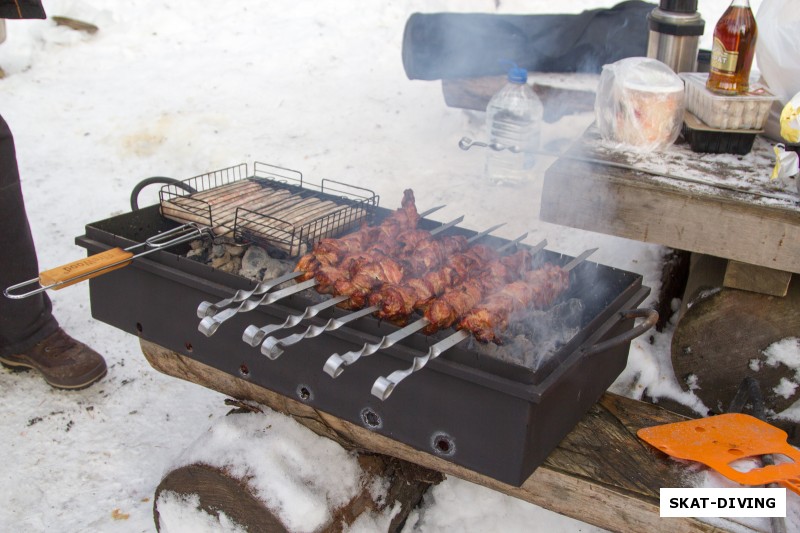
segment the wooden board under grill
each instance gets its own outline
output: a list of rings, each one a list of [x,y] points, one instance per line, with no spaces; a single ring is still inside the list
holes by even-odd
[[[294,188],[281,187],[262,180],[244,179],[190,194],[162,195],[160,209],[163,217],[182,223],[198,223],[211,228],[215,235],[236,235],[255,242],[272,246],[292,256],[297,255],[323,238],[339,235],[360,223],[368,214],[365,207],[345,201],[338,202]]]

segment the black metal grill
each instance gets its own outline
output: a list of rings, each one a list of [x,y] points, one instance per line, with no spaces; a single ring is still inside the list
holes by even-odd
[[[180,248],[159,251],[124,268],[89,281],[93,317],[188,357],[411,446],[506,483],[520,486],[625,368],[631,340],[615,341],[634,330],[634,318],[621,311],[638,306],[649,292],[640,275],[587,261],[570,271],[570,288],[561,299],[580,298],[584,308],[578,331],[537,370],[494,358],[471,348],[465,341],[431,362],[383,402],[370,394],[370,386],[377,377],[407,366],[442,337],[417,334],[360,361],[335,380],[321,370],[331,353],[345,353],[399,329],[368,315],[337,330],[287,348],[280,358],[272,361],[242,341],[241,334],[248,324],[280,323],[315,302],[303,292],[234,317],[211,338],[198,332],[196,310],[199,303],[229,297],[234,290],[252,290],[256,282],[187,259]],[[92,253],[141,241],[176,224],[160,216],[156,206],[87,225],[86,234],[76,241]],[[286,332],[299,333],[310,324],[321,325],[348,312],[334,307]],[[543,260],[564,266],[571,258],[545,250]],[[488,236],[485,243],[498,248],[509,241]],[[381,220],[390,211],[375,207],[375,218]],[[438,223],[422,219],[421,229],[433,229]],[[471,237],[475,232],[453,227],[453,231]]]

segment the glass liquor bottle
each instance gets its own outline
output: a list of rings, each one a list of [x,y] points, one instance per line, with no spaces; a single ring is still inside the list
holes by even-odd
[[[714,31],[710,72],[706,86],[711,91],[718,94],[731,95],[746,93],[749,89],[749,77],[755,50],[757,35],[757,28],[756,21],[751,9],[749,0],[733,0],[716,25]]]

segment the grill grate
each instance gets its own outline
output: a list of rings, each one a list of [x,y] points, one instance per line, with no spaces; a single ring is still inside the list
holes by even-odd
[[[338,235],[369,219],[380,199],[373,191],[331,180],[323,180],[319,186],[305,183],[301,172],[256,161],[253,174],[249,175],[246,163],[183,180],[183,187],[172,184],[166,185],[160,190],[160,208],[164,217],[180,222],[196,222],[210,227],[217,236],[229,235],[240,242],[252,242],[279,250],[287,257],[297,257],[321,239]]]

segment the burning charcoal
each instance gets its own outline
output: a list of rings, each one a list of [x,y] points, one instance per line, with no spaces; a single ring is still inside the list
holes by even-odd
[[[262,275],[262,279],[270,279],[275,278],[287,273],[293,269],[293,264],[285,261],[270,258]],[[282,288],[293,285],[295,282],[292,280],[276,286],[276,288]]]
[[[247,249],[242,258],[242,267],[240,273],[243,276],[252,279],[262,279],[264,272],[267,268],[270,261],[269,255],[265,249],[258,246],[252,245]]]
[[[266,249],[252,244],[244,253],[241,259],[241,271],[238,273],[242,276],[257,280],[272,279],[280,276],[292,270],[294,266],[293,262],[272,258]],[[290,285],[294,282],[290,281],[276,287],[281,288]]]
[[[468,348],[484,355],[495,358],[499,360],[526,367],[530,367],[529,363],[535,351],[533,344],[525,335],[516,335],[506,339],[504,345],[497,345],[493,343],[480,343],[476,341],[471,336]]]
[[[508,327],[507,334],[503,339],[503,344],[498,346],[492,343],[483,344],[470,339],[469,349],[500,360],[523,366],[535,371],[579,332],[583,316],[584,306],[581,300],[573,298],[560,303],[546,310],[535,310],[514,318]]]
[[[203,247],[198,248],[194,248],[189,251],[186,255],[187,258],[194,260],[201,263],[206,263],[208,259],[208,249]]]
[[[241,268],[241,258],[237,257],[229,257],[229,260],[220,266],[219,270],[235,274],[240,272]]]
[[[186,253],[186,257],[195,261],[202,263],[206,263],[208,260],[208,247],[206,241],[200,239],[189,242],[190,250]]]
[[[212,258],[220,258],[224,256],[227,250],[225,244],[216,244],[216,243],[212,245],[210,254]]]
[[[233,257],[240,257],[244,255],[247,249],[247,247],[243,245],[235,244],[226,244],[226,250],[228,254]]]
[[[232,258],[231,258],[230,254],[226,253],[221,256],[212,256],[210,263],[210,265],[214,268],[220,269],[224,270],[225,265],[231,262]]]

